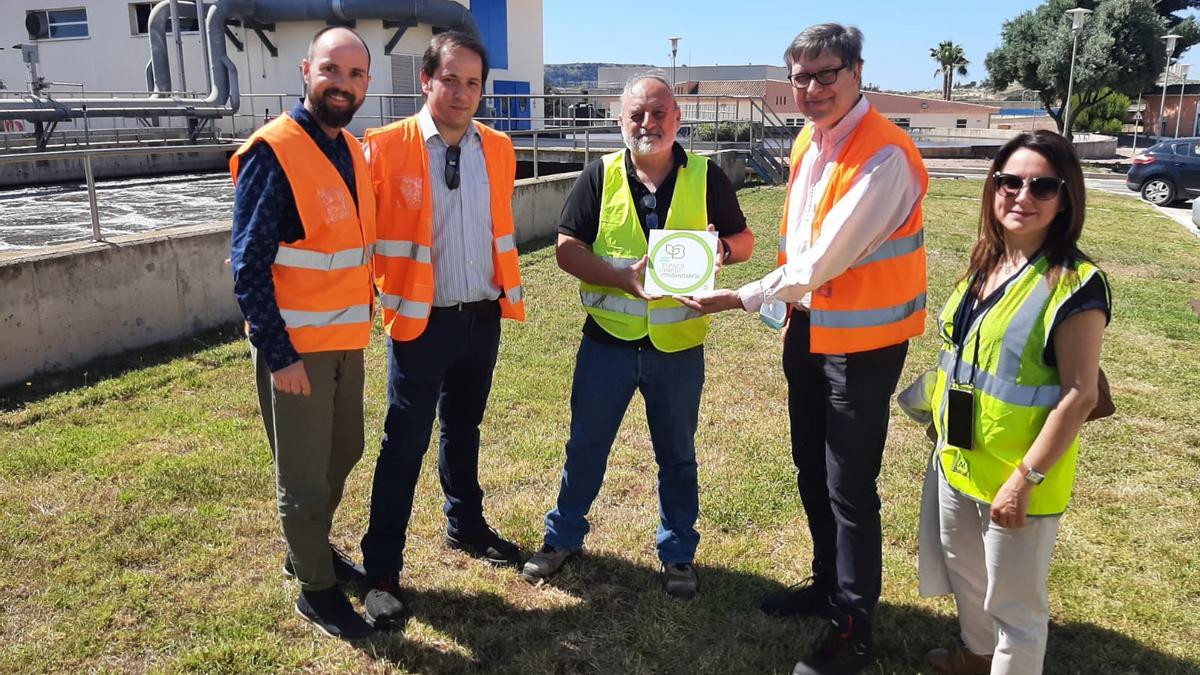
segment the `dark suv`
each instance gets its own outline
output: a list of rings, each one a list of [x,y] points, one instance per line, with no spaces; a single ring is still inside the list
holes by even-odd
[[[1127,175],[1127,188],[1140,192],[1143,199],[1157,205],[1167,205],[1177,200],[1194,198],[1200,194],[1200,137],[1191,137],[1164,140],[1143,151],[1133,158],[1131,167]]]

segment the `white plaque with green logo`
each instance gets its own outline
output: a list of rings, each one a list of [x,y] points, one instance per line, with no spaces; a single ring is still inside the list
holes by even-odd
[[[653,295],[692,295],[713,290],[715,274],[718,239],[717,235],[706,231],[684,230],[651,230],[648,238],[649,256],[644,286],[647,292]]]

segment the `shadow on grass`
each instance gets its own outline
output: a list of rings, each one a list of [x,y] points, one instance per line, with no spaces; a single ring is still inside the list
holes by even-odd
[[[239,324],[228,324],[202,332],[190,337],[109,357],[100,358],[69,370],[35,375],[27,381],[0,388],[0,413],[11,412],[69,389],[92,386],[104,380],[115,378],[131,372],[162,365],[182,357],[192,357],[209,348],[244,338]],[[167,375],[165,380],[157,378],[151,385],[162,384],[178,377]]]
[[[369,657],[409,672],[434,673],[768,673],[789,672],[797,660],[807,655],[824,630],[823,619],[774,619],[761,614],[757,605],[764,594],[783,587],[779,582],[757,575],[720,567],[698,566],[701,594],[690,602],[675,601],[662,593],[659,570],[608,555],[587,555],[573,560],[547,584],[535,587],[514,579],[503,595],[493,592],[454,591],[406,592],[404,600],[413,614],[404,631],[379,635],[359,648]],[[1092,624],[1051,624],[1045,673],[1097,672],[1131,674],[1169,673],[1200,674],[1197,665],[1146,648],[1129,638]],[[877,661],[868,673],[929,673],[922,656],[930,649],[955,643],[958,631],[956,620],[924,606],[884,603],[878,609],[876,620]],[[420,638],[408,639],[404,632],[420,633]]]

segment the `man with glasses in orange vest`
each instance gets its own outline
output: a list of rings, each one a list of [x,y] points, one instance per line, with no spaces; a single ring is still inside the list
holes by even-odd
[[[333,518],[348,475],[363,453],[363,352],[370,338],[374,299],[371,252],[375,241],[375,202],[367,166],[358,141],[344,129],[363,102],[369,81],[370,54],[363,40],[348,28],[330,27],[316,34],[300,67],[306,89],[304,100],[254,133],[231,158],[230,169],[236,185],[231,247],[235,295],[246,320],[262,415],[275,462],[278,511],[288,548],[283,570],[302,585],[295,611],[327,634],[347,640],[366,638],[372,631],[337,584],[362,579],[362,570],[328,542]]]
[[[809,122],[793,146],[789,184],[780,233],[779,267],[759,281],[695,298],[691,307],[707,312],[738,308],[761,313],[768,323],[786,320],[782,366],[787,380],[792,452],[797,480],[813,543],[812,577],[792,588],[767,595],[761,606],[770,615],[826,615],[834,623],[817,650],[793,670],[798,675],[860,672],[873,661],[872,616],[881,592],[882,538],[877,486],[893,394],[905,360],[908,340],[924,332],[926,275],[921,202],[929,181],[920,155],[906,133],[881,115],[862,95],[862,35],[858,28],[823,23],[801,31],[784,53],[796,99]]]
[[[380,630],[400,627],[405,609],[398,589],[407,532],[417,481],[436,412],[440,425],[438,463],[447,520],[446,545],[498,565],[519,565],[520,550],[489,527],[483,513],[483,492],[478,479],[480,428],[491,387],[501,331],[500,318],[525,320],[511,206],[517,161],[510,138],[474,121],[488,75],[487,51],[475,35],[454,31],[437,34],[424,53],[420,78],[427,103],[417,115],[366,133],[364,140],[378,207],[379,237],[375,260],[384,324],[389,336],[388,411],[373,483],[369,527],[361,543],[369,587],[364,603],[368,617]]]

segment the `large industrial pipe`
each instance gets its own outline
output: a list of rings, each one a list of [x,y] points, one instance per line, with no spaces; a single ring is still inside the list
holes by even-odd
[[[171,0],[163,0],[152,9],[149,28],[152,56],[147,75],[153,94],[146,98],[118,99],[33,99],[0,101],[0,119],[19,119],[47,122],[84,118],[82,107],[87,105],[87,117],[137,117],[160,116],[215,117],[236,113],[241,106],[236,67],[225,50],[225,26],[228,18],[238,18],[265,23],[293,21],[348,21],[358,19],[424,23],[466,31],[478,35],[479,30],[469,10],[452,0],[220,0],[208,10],[204,27],[207,37],[212,82],[208,96],[204,100],[170,97],[171,82],[166,29]],[[177,0],[178,5],[196,5],[195,0]]]

